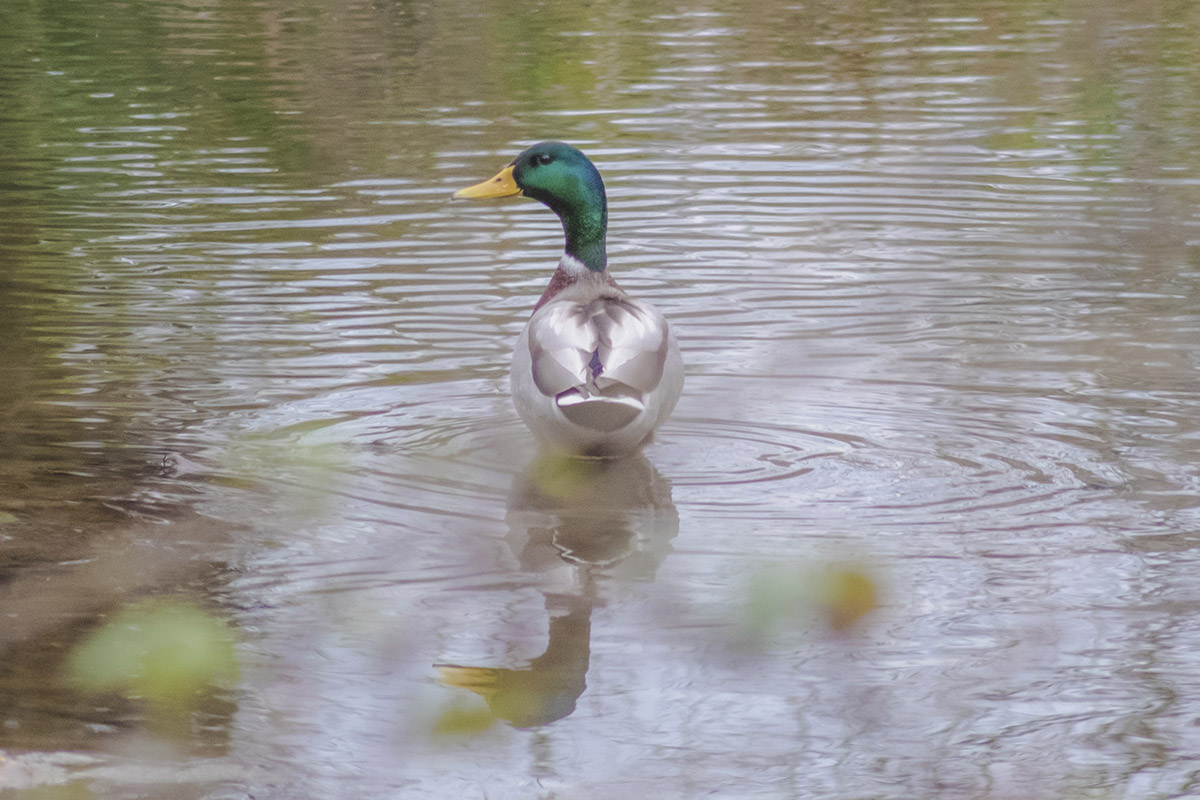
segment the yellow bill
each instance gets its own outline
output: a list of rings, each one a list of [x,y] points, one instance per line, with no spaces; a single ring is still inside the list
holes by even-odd
[[[522,191],[513,180],[513,166],[509,165],[493,177],[485,181],[458,191],[453,195],[453,199],[489,199],[519,195]]]

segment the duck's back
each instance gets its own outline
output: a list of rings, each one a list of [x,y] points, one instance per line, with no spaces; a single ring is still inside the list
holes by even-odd
[[[681,393],[683,376],[682,362],[675,338],[663,315],[650,304],[634,300],[613,286],[580,285],[560,293],[534,313],[518,341],[512,367],[513,396],[516,409],[539,440],[559,450],[587,455],[617,455],[633,452],[643,445],[672,411]]]

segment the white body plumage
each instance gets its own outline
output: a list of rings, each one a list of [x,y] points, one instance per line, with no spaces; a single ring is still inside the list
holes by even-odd
[[[607,273],[592,272],[568,255],[559,264],[557,279],[563,288],[543,299],[520,335],[514,353],[511,372],[512,395],[517,412],[542,444],[557,451],[580,455],[617,456],[632,453],[647,443],[672,411],[683,389],[683,364],[677,342],[664,316],[651,305],[631,298],[610,282]]]

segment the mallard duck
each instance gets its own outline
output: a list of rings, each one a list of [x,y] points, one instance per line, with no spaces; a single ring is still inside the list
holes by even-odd
[[[600,173],[587,157],[576,148],[560,142],[542,142],[527,149],[494,177],[455,193],[454,198],[484,199],[523,195],[542,202],[559,216],[565,233],[565,252],[516,344],[511,370],[512,397],[517,411],[539,442],[554,451],[587,456],[620,456],[635,452],[647,443],[674,408],[682,390],[684,370],[678,344],[664,316],[650,304],[630,298],[608,274],[606,252],[607,200]]]

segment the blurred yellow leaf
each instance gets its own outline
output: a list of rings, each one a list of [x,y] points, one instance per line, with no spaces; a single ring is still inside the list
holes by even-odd
[[[857,569],[840,567],[830,567],[824,577],[824,582],[822,602],[826,610],[829,624],[834,630],[844,630],[851,627],[867,614],[876,608],[878,602],[876,585],[872,578],[862,571]]]

